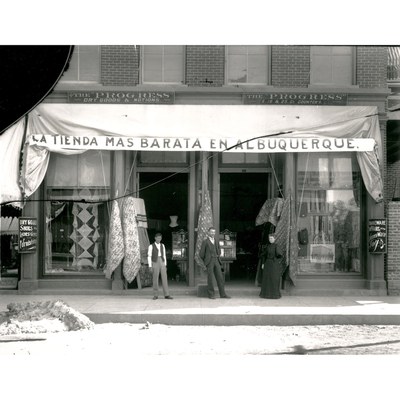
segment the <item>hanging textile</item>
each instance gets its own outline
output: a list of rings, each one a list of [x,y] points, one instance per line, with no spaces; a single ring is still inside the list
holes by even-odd
[[[144,200],[139,198],[129,197],[130,198],[136,213],[136,221],[138,230],[140,251],[141,258],[141,262],[147,264],[147,253],[148,247],[150,243],[147,231],[148,226],[145,205]]]
[[[147,253],[150,243],[147,230],[148,225],[147,222],[147,218],[144,200],[139,198],[135,198],[131,197],[135,208],[136,214],[136,219],[138,228],[138,232],[140,252],[141,266],[139,272],[140,280],[142,287],[147,287],[152,286],[152,272],[148,265]]]
[[[74,215],[73,226],[73,231],[69,238],[74,242],[69,252],[73,255],[73,261],[72,266],[79,270],[84,266],[97,269],[98,263],[98,244],[97,242],[100,236],[98,230],[98,205],[77,202],[73,204],[72,213]]]
[[[288,276],[294,285],[296,280],[297,260],[297,241],[294,240],[294,236],[297,231],[294,219],[294,204],[290,190],[283,202],[282,212],[276,228],[276,242],[283,255],[281,262],[281,273],[288,271]]]
[[[213,217],[210,198],[208,190],[206,190],[203,203],[200,209],[198,223],[198,227],[196,244],[195,255],[195,261],[199,266],[204,267],[204,263],[199,256],[200,251],[203,240],[207,237],[207,232],[209,227],[213,226]]]
[[[141,260],[138,227],[136,217],[136,212],[134,202],[132,197],[126,197],[123,203],[122,210],[122,223],[124,243],[125,250],[124,251],[123,274],[128,283],[131,283],[138,273],[141,266]]]
[[[21,120],[4,132],[0,137],[0,203],[17,200],[22,200],[22,196],[21,189],[19,185],[19,175],[21,150],[24,134],[25,120],[21,118]],[[22,208],[22,203],[17,202],[15,203],[11,203],[11,205],[17,208]]]
[[[262,225],[267,222],[269,222],[275,226],[277,226],[280,217],[282,212],[283,206],[283,198],[272,198],[274,199],[269,199],[265,202],[260,210],[258,216],[257,214],[255,225],[257,226]]]
[[[133,198],[132,196],[132,200],[136,211],[137,218],[136,216],[138,228],[148,228],[146,211],[145,206],[144,200],[140,198]]]
[[[121,221],[119,205],[117,200],[113,200],[112,205],[110,223],[109,229],[108,252],[107,265],[105,269],[105,274],[106,278],[111,279],[111,275],[121,262],[124,257],[124,246],[123,233]]]

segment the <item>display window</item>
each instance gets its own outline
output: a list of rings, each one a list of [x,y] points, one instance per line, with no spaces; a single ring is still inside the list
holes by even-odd
[[[106,247],[109,223],[110,205],[108,201],[110,197],[110,153],[89,151],[80,155],[67,156],[52,154],[49,166],[49,172],[46,179],[45,226],[46,241],[44,263],[44,274],[89,274],[93,275],[102,274],[106,264]]]
[[[298,255],[298,274],[310,274],[361,273],[360,251],[361,183],[361,175],[355,155],[331,154],[320,153],[316,154],[299,154],[297,158],[297,199]]]

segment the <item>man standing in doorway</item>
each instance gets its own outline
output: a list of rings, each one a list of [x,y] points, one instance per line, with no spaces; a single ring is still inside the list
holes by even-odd
[[[173,299],[169,294],[168,284],[167,279],[167,263],[165,246],[161,243],[162,235],[161,233],[155,233],[155,242],[149,245],[148,250],[148,262],[149,268],[153,268],[153,300],[159,299],[158,298],[159,277],[161,272],[161,278],[163,290],[164,295],[166,299]]]
[[[203,240],[199,255],[207,269],[208,298],[215,299],[215,294],[213,280],[213,276],[215,276],[219,292],[221,298],[231,298],[225,292],[224,284],[221,267],[222,265],[220,258],[220,249],[218,241],[215,238],[215,227],[209,227],[207,234],[207,238]]]

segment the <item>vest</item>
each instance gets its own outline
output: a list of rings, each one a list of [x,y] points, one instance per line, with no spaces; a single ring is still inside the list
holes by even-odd
[[[154,244],[152,246],[152,262],[157,262],[158,256],[158,249],[154,242]],[[161,255],[162,260],[165,262],[164,250],[164,246],[160,243],[160,247]]]

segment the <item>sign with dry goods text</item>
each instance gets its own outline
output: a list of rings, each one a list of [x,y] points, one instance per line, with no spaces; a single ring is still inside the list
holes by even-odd
[[[386,239],[387,235],[386,228],[386,219],[369,219],[369,230],[368,228],[369,235],[369,253],[378,254],[382,253],[386,253]]]
[[[32,253],[36,252],[37,244],[37,218],[24,217],[20,217],[18,220],[19,229],[18,230],[18,249],[19,253]]]
[[[78,91],[68,92],[68,103],[101,104],[174,104],[174,92],[154,91]]]

